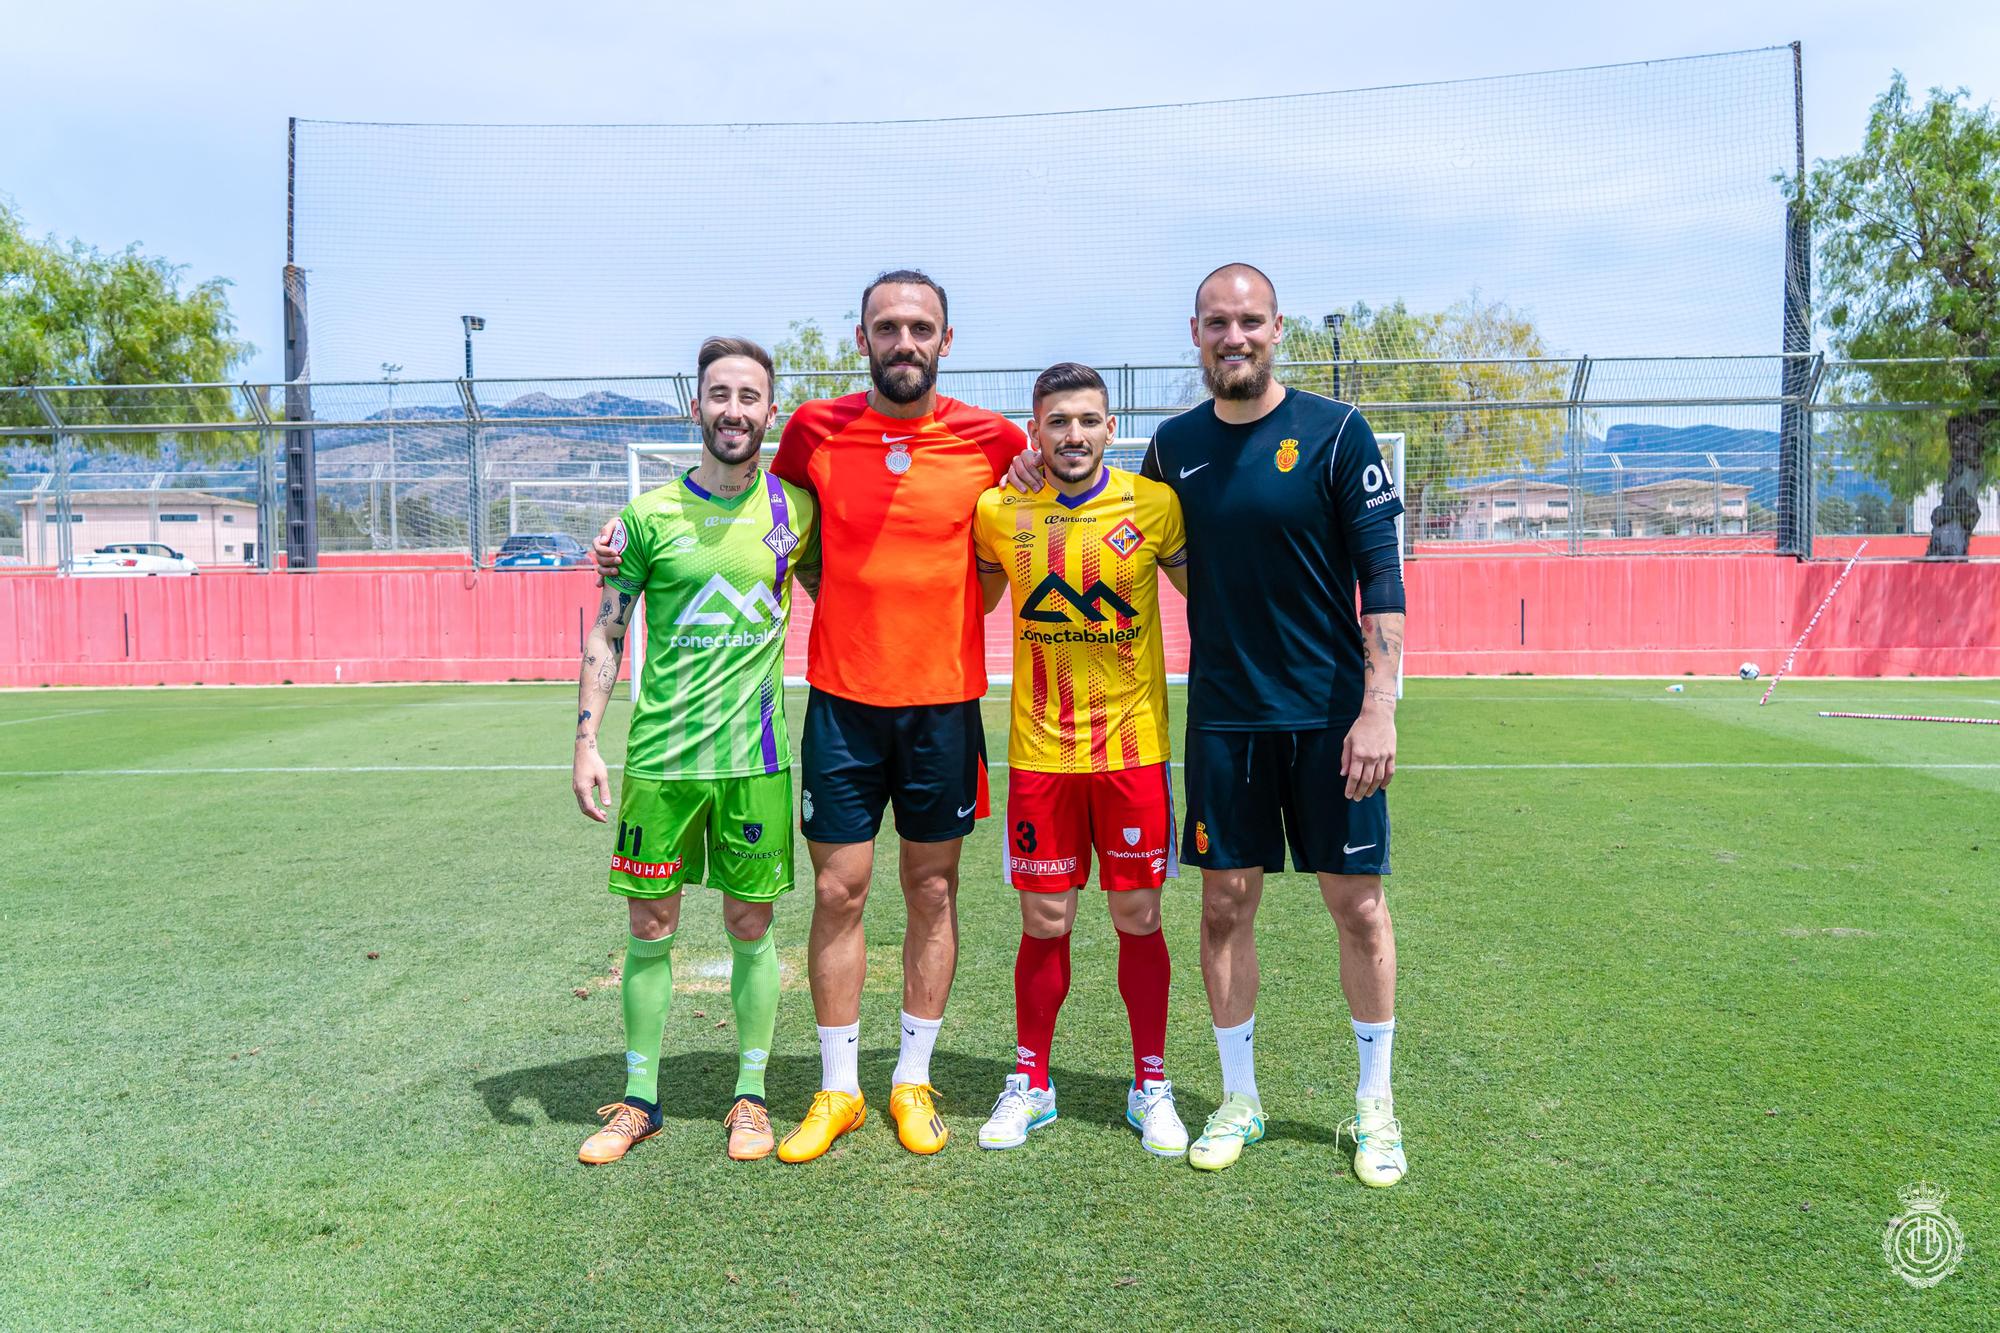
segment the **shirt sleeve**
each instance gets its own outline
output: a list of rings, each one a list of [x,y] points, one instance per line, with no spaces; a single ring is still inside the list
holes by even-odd
[[[1363,521],[1376,517],[1394,518],[1404,512],[1398,480],[1391,476],[1371,427],[1357,410],[1351,408],[1338,430],[1329,464],[1331,492],[1338,522],[1350,534],[1357,531]]]
[[[1004,569],[994,539],[995,520],[994,513],[999,492],[994,488],[982,494],[976,508],[973,525],[973,535],[975,562],[980,571],[989,573],[1000,572]]]
[[[781,434],[780,444],[771,464],[771,471],[783,481],[804,489],[812,489],[808,470],[811,455],[824,435],[812,420],[807,406],[803,406],[787,420]]]
[[[1156,431],[1143,454],[1138,475],[1149,480],[1164,482],[1165,478],[1159,459],[1159,436]]]
[[[1187,563],[1186,535],[1182,508],[1176,493],[1163,486],[1167,492],[1158,551],[1158,564],[1169,567],[1181,567]]]
[[[801,538],[801,543],[791,560],[794,566],[810,566],[818,563],[820,558],[820,536],[816,498],[813,492],[804,487],[787,483],[788,501],[795,516],[794,525]]]
[[[1024,429],[1003,417],[993,416],[991,427],[980,433],[979,444],[993,470],[993,478],[996,484],[1005,477],[1012,460],[1027,447],[1027,438]]]
[[[1398,479],[1392,476],[1371,428],[1359,411],[1351,408],[1338,431],[1329,468],[1336,520],[1342,528],[1360,588],[1362,614],[1405,611],[1405,599],[1400,552],[1394,520],[1404,512]]]
[[[611,548],[621,556],[619,572],[606,581],[634,597],[643,593],[653,559],[649,525],[640,518],[632,506],[628,505],[621,512],[613,526],[610,541]]]

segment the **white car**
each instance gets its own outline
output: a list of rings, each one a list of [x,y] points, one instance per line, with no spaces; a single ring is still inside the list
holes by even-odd
[[[73,575],[145,577],[197,575],[199,571],[195,561],[162,543],[135,543],[114,543],[100,547],[90,554],[76,557],[71,565]]]

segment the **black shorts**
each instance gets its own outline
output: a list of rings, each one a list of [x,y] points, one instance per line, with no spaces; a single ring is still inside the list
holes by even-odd
[[[939,842],[970,835],[976,819],[987,814],[986,762],[980,700],[949,704],[890,707],[862,704],[814,689],[809,694],[801,748],[801,828],[810,841],[835,844],[873,841],[879,832],[885,805],[893,802],[897,835],[908,842]]]
[[[1348,726],[1343,724],[1321,729],[1293,731],[1187,731],[1184,752],[1187,811],[1182,833],[1182,861],[1205,868],[1283,870],[1286,847],[1298,871],[1361,875],[1389,873],[1390,831],[1386,788],[1361,801],[1348,801],[1339,762]]]

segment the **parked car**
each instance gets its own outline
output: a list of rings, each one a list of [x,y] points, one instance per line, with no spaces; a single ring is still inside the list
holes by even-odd
[[[508,537],[496,555],[493,567],[497,569],[530,569],[571,568],[591,564],[588,550],[574,538],[562,533],[517,533]]]
[[[200,573],[195,561],[163,543],[131,542],[100,546],[92,553],[76,557],[71,564],[74,575],[142,577],[173,576],[191,576]]]

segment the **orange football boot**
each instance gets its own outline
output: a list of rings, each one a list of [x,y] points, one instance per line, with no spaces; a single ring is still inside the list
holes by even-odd
[[[586,1139],[579,1151],[578,1160],[587,1164],[606,1164],[620,1159],[637,1143],[658,1133],[662,1126],[662,1119],[656,1114],[650,1115],[642,1108],[623,1101],[598,1108],[596,1114],[601,1118],[609,1117],[605,1125]]]
[[[862,1095],[824,1089],[816,1093],[805,1119],[778,1145],[777,1156],[785,1163],[801,1163],[813,1160],[827,1152],[837,1138],[862,1126],[866,1118],[865,1102]]]
[[[899,1141],[910,1152],[922,1155],[934,1154],[944,1147],[950,1134],[938,1113],[935,1104],[936,1091],[928,1084],[905,1084],[893,1086],[890,1101],[890,1112],[897,1124]]]
[[[723,1120],[729,1131],[727,1154],[732,1160],[743,1161],[760,1160],[770,1155],[776,1146],[767,1108],[759,1101],[747,1096],[737,1098]]]

